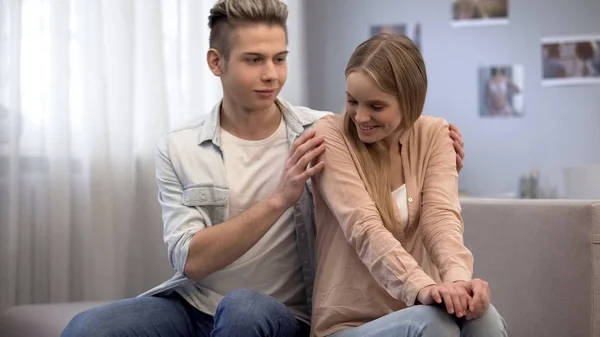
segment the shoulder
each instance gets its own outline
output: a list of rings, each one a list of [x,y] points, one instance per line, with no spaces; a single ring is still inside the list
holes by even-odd
[[[211,126],[213,118],[208,114],[207,114],[195,118],[195,119],[187,121],[172,129],[161,137],[158,142],[158,151],[172,154],[176,152],[191,150],[197,147],[200,139],[210,137],[209,132],[214,131],[216,126]]]
[[[317,136],[326,136],[332,134],[343,134],[344,126],[344,116],[336,114],[332,114],[321,117],[318,121],[316,121],[313,128],[315,131]]]
[[[206,114],[187,121],[173,128],[167,132],[167,135],[175,137],[194,132],[198,132],[202,126],[209,122],[210,118],[209,114]]]
[[[302,106],[293,106],[293,109],[296,113],[300,119],[303,124],[313,124],[323,117],[333,115],[333,112],[317,110]]]
[[[192,138],[196,141],[202,128],[207,122],[207,116],[201,116],[194,119],[181,124],[170,130],[163,136],[163,140],[172,142],[174,141]]]
[[[280,108],[290,113],[293,119],[297,119],[305,128],[311,126],[318,120],[323,117],[327,115],[334,114],[331,112],[312,109],[304,106],[297,105],[293,105],[285,99],[278,97],[276,101]]]
[[[428,146],[437,141],[445,138],[450,139],[449,132],[449,123],[444,118],[427,115],[422,115],[415,123],[411,129],[411,140],[418,140],[421,146]]]

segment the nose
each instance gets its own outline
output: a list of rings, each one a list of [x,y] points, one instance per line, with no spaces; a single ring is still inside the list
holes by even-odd
[[[369,113],[366,108],[359,106],[358,106],[355,111],[356,111],[354,118],[357,123],[366,123],[370,121],[371,119],[371,117]]]
[[[266,62],[264,66],[261,78],[262,81],[267,82],[273,81],[277,79],[277,72],[275,68],[275,64],[272,62]]]

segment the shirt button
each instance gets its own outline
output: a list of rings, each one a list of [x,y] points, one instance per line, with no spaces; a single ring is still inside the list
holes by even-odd
[[[413,198],[408,198],[408,202],[411,203],[413,202]]]

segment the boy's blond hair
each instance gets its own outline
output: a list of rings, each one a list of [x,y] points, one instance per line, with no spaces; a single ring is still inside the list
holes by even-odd
[[[208,20],[208,25],[210,30],[209,43],[209,47],[217,50],[227,58],[231,50],[229,36],[231,31],[238,26],[245,24],[258,24],[277,25],[282,27],[285,32],[287,42],[287,20],[288,12],[287,5],[279,0],[218,0],[212,8]]]

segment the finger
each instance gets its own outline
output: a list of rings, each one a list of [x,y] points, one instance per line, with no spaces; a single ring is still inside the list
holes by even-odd
[[[324,141],[322,137],[313,137],[313,138],[300,145],[296,150],[293,155],[291,159],[291,163],[295,165],[303,156],[311,151],[316,148],[322,145]]]
[[[472,283],[470,282],[464,282],[462,283],[461,284],[462,288],[464,289],[469,296],[469,298],[472,298],[473,293],[472,292]]]
[[[470,308],[472,312],[477,313],[482,309],[483,301],[481,288],[479,282],[476,282],[473,286],[473,298],[472,307]]]
[[[488,292],[487,287],[484,281],[477,279],[474,284],[474,291],[475,291],[480,294],[482,300],[485,300],[487,293]]]
[[[452,296],[448,291],[447,289],[442,289],[444,290],[440,290],[442,297],[443,297],[443,301],[449,314],[454,314],[454,306]]]
[[[300,159],[307,153],[312,150],[323,144],[324,140],[320,137],[315,137],[308,140],[297,147],[290,159],[290,164],[293,165],[297,164]]]
[[[462,147],[458,141],[455,141],[453,144],[455,151],[461,158],[464,158],[465,154],[464,148]]]
[[[320,162],[314,166],[311,167],[304,172],[301,177],[303,180],[307,180],[310,178],[311,178],[318,173],[325,167],[324,162]]]
[[[456,125],[452,124],[450,124],[451,131],[453,131],[457,133],[461,138],[462,136],[462,134]]]
[[[438,288],[437,287],[433,287],[433,288],[431,291],[431,295],[435,302],[439,304],[441,304],[443,300]]]
[[[461,312],[462,316],[466,315],[468,311],[469,306],[468,305],[468,298],[470,298],[464,289],[461,288],[459,293],[459,297],[461,306]]]
[[[290,156],[291,157],[299,146],[303,144],[310,139],[314,137],[315,133],[315,131],[313,130],[309,130],[303,134],[293,142],[292,147],[291,147],[289,152]]]
[[[450,138],[454,141],[458,140],[460,138],[458,134],[459,133],[457,133],[451,129],[450,132]]]
[[[472,305],[473,299],[469,294],[467,297],[467,304],[466,309],[467,307],[466,313],[467,311],[465,318],[468,320],[472,319],[473,313],[470,309]]]
[[[464,141],[459,133],[455,132],[450,132],[450,136],[453,141],[458,142],[462,145],[460,146],[464,146]]]
[[[456,315],[456,316],[460,318],[464,315],[460,295],[458,292],[453,289],[451,292],[452,299],[453,303],[453,308]]]
[[[491,292],[489,286],[490,285],[486,282],[481,282],[483,283],[482,288],[483,309],[486,310],[487,310],[491,301]]]
[[[320,155],[324,152],[326,148],[324,144],[322,144],[307,153],[302,156],[297,162],[294,167],[294,169],[299,170],[296,172],[304,172],[307,168],[308,164],[312,162]]]
[[[456,160],[457,170],[460,171],[463,167],[463,162],[461,157],[457,154],[456,156]]]

